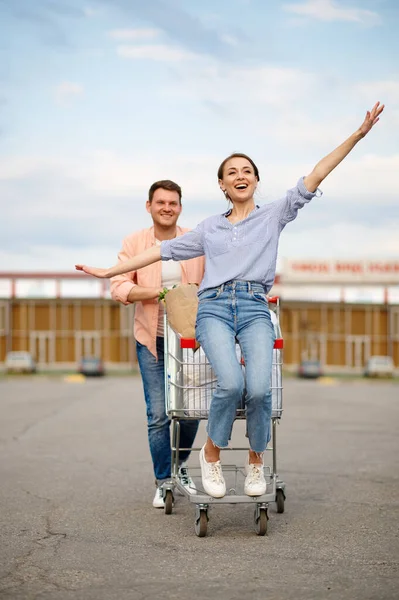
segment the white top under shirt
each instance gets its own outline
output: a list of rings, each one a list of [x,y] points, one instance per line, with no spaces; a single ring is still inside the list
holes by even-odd
[[[161,283],[163,289],[164,288],[171,289],[175,285],[181,284],[182,277],[180,263],[172,260],[168,261],[161,261],[162,268]],[[157,331],[157,337],[164,337],[164,307],[162,301],[159,305],[159,311]],[[162,243],[158,240],[156,240],[156,243],[159,247]]]

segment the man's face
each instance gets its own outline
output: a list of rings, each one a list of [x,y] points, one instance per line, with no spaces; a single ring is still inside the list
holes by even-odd
[[[175,226],[182,209],[182,206],[179,200],[179,194],[175,191],[170,191],[160,188],[154,192],[152,202],[147,201],[146,206],[148,212],[150,213],[154,223],[165,228]]]

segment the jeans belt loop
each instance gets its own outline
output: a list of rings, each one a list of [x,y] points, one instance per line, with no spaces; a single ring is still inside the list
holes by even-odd
[[[248,293],[251,293],[252,289],[251,283],[252,282],[248,281]]]

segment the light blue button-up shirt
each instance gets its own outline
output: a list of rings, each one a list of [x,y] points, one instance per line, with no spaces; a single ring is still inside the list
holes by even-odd
[[[236,279],[261,283],[265,288],[266,293],[271,289],[275,276],[279,237],[286,224],[296,218],[298,211],[316,195],[322,195],[321,190],[311,193],[306,188],[302,177],[295,187],[287,191],[285,197],[277,201],[256,208],[243,220],[233,224],[227,219],[229,212],[209,217],[203,221],[194,229],[176,238],[161,242],[161,259],[180,261],[206,255],[205,273],[199,291],[219,286],[223,283]]]

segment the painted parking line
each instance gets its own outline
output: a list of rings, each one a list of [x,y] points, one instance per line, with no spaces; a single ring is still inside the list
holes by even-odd
[[[68,383],[85,383],[86,379],[84,375],[80,374],[72,374],[64,377],[64,381]]]
[[[338,384],[338,380],[334,378],[325,376],[326,377],[322,377],[318,380],[320,384],[320,385],[329,386],[333,386]]]

